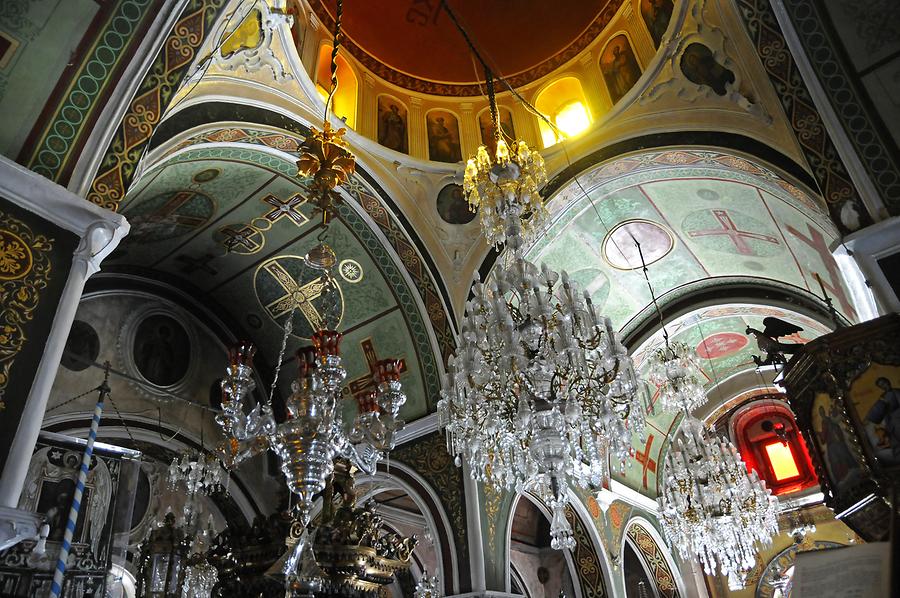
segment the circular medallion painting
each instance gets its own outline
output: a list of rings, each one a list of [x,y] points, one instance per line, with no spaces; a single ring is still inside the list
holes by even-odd
[[[621,223],[613,228],[602,242],[603,254],[607,262],[615,268],[622,270],[642,268],[641,253],[645,263],[649,265],[665,257],[674,247],[674,237],[667,229],[657,223],[645,220],[630,220]],[[640,253],[635,242],[640,243]]]
[[[272,258],[262,263],[258,268],[254,276],[254,288],[260,307],[278,326],[284,328],[289,316],[293,311],[292,326],[292,334],[301,338],[310,338],[312,334],[322,324],[324,317],[332,320],[331,325],[338,327],[343,315],[343,295],[339,284],[335,283],[337,292],[328,292],[324,277],[321,272],[308,267],[302,257],[286,255]]]
[[[464,194],[463,188],[457,184],[450,184],[442,188],[438,194],[436,202],[439,215],[446,222],[450,224],[460,225],[470,223],[475,217],[477,213],[470,211],[469,206]]]
[[[61,365],[72,371],[82,371],[96,361],[100,351],[100,339],[94,328],[89,324],[81,320],[75,320],[72,325],[61,360]]]
[[[191,356],[191,346],[188,333],[178,321],[166,314],[153,314],[142,320],[136,328],[133,344],[133,361],[140,375],[146,380],[157,386],[170,387],[183,380],[189,368]]]

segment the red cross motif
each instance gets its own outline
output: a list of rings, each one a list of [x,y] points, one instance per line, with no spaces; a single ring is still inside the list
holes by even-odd
[[[242,249],[247,253],[253,253],[259,250],[261,246],[253,237],[259,233],[256,229],[248,225],[244,225],[240,229],[236,230],[230,227],[225,227],[220,231],[226,238],[224,242],[226,249],[230,252]]]
[[[202,225],[205,219],[201,217],[192,216],[177,214],[175,212],[194,197],[194,193],[187,191],[181,191],[172,196],[164,205],[154,212],[140,217],[139,220],[151,223],[172,223],[192,227],[196,227]]]
[[[364,401],[367,395],[375,390],[374,376],[376,369],[376,365],[379,359],[375,351],[371,338],[362,341],[361,344],[366,360],[368,368],[368,372],[349,383],[348,388],[349,393],[358,401]],[[401,359],[399,370],[401,374],[407,370],[405,360]]]
[[[657,465],[656,461],[650,458],[650,452],[654,439],[654,435],[650,434],[647,439],[643,453],[640,451],[635,452],[635,460],[642,464],[643,487],[648,489],[648,471],[649,471],[655,474],[657,469]]]
[[[691,238],[726,235],[734,245],[739,254],[744,255],[752,256],[756,255],[751,246],[747,243],[746,239],[752,239],[766,242],[774,244],[779,244],[777,238],[770,235],[748,231],[740,230],[734,222],[727,210],[721,209],[710,210],[721,225],[721,228],[692,231],[688,231],[687,235]]]
[[[696,354],[703,359],[711,359],[720,358],[732,354],[741,349],[749,343],[748,338],[742,334],[731,332],[722,332],[713,334],[701,341],[695,349]]]
[[[274,207],[262,217],[274,223],[284,217],[288,218],[298,226],[302,226],[308,222],[308,218],[301,212],[297,208],[306,202],[306,198],[298,193],[284,201],[270,194],[260,200]]]
[[[827,291],[837,299],[846,315],[855,319],[855,312],[840,283],[840,278],[837,265],[826,243],[822,234],[807,223],[809,235],[808,237],[791,226],[786,226],[789,232],[815,251],[820,259],[824,264],[828,274],[827,280],[820,275],[819,279]],[[817,272],[811,272],[814,279]]]

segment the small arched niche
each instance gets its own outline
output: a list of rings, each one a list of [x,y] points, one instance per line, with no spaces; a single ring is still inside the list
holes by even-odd
[[[535,108],[549,119],[559,131],[555,131],[550,125],[541,119],[539,125],[542,141],[545,148],[553,145],[562,139],[577,136],[589,128],[592,122],[592,118],[581,83],[577,78],[571,76],[558,79],[549,85],[539,93],[535,101]]]
[[[511,579],[515,580],[520,589],[528,588],[526,595],[532,598],[557,598],[562,591],[566,596],[575,596],[574,583],[575,575],[572,562],[568,552],[553,549],[550,545],[550,522],[543,510],[526,494],[518,499],[513,513],[510,530],[509,561],[511,572]]]
[[[333,93],[331,110],[351,128],[355,127],[357,107],[358,89],[358,78],[349,63],[340,53],[335,60],[337,68],[336,72],[339,83],[337,90]],[[328,95],[331,89],[331,74],[330,70],[332,46],[328,44],[324,44],[320,47],[316,73],[316,89],[323,101],[327,101]]]

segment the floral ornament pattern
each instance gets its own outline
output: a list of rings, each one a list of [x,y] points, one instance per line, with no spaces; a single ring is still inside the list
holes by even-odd
[[[25,324],[33,319],[42,291],[48,284],[51,274],[50,255],[54,241],[46,236],[34,234],[28,225],[0,211],[0,411],[5,410],[4,396],[14,361],[23,348],[27,339],[24,330]]]
[[[652,536],[640,524],[634,523],[627,528],[627,535],[637,548],[640,555],[647,566],[648,570],[652,571],[659,594],[665,598],[678,598],[679,594],[676,583],[662,550]]]
[[[20,237],[7,230],[0,230],[0,280],[4,281],[18,279],[24,277],[31,271],[32,265],[32,257],[31,252]]]

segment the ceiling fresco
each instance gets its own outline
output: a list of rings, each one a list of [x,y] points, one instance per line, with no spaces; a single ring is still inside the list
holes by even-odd
[[[828,219],[803,192],[763,168],[739,158],[710,152],[677,150],[645,154],[608,163],[580,176],[549,201],[553,220],[544,233],[534,241],[528,252],[529,258],[568,272],[592,297],[620,330],[633,328],[638,322],[632,321],[652,303],[635,242],[640,242],[655,293],[663,304],[680,295],[716,284],[725,278],[746,277],[763,283],[786,284],[801,292],[822,295],[815,275],[819,275],[838,309],[852,321],[856,317],[829,248],[838,235]]]
[[[702,150],[665,150],[627,157],[594,167],[563,187],[549,202],[552,222],[528,249],[528,258],[569,273],[623,333],[633,332],[650,319],[657,321],[636,242],[648,266],[648,275],[661,305],[682,301],[717,284],[740,279],[796,296],[821,295],[817,273],[840,312],[850,320],[856,318],[829,248],[838,236],[819,203],[768,169],[737,156]],[[719,305],[697,308],[666,324],[670,336],[694,348],[711,393],[721,381],[756,367],[751,355],[759,353],[754,340],[744,333],[748,325],[762,330],[762,318],[775,315],[805,329],[787,341],[805,342],[827,332],[829,328],[808,316],[772,305],[746,303],[722,290]],[[633,456],[616,478],[630,487],[654,498],[657,493],[657,475],[669,435],[679,421],[674,416],[651,414],[644,438],[633,438]],[[646,354],[662,342],[661,332],[654,334],[635,353],[636,367],[640,370]],[[656,393],[649,393],[651,406]]]
[[[396,1],[352,3],[344,8],[342,26],[347,36],[343,44],[361,64],[386,81],[413,90],[440,95],[482,95],[478,83],[483,75],[474,67],[464,40],[439,2]],[[508,3],[487,3],[476,0],[456,0],[448,3],[481,51],[492,61],[492,67],[516,86],[525,85],[557,69],[591,44],[611,21],[622,4],[621,0],[568,0],[552,3],[530,0],[517,2],[513,11]],[[330,31],[333,27],[336,1],[332,0],[310,0],[309,5]]]
[[[215,129],[181,144],[140,176],[119,209],[132,223],[132,233],[109,263],[175,276],[222,307],[248,331],[269,362],[274,364],[294,302],[290,352],[310,337],[323,312],[320,278],[304,266],[302,258],[317,242],[322,225],[306,201],[307,189],[296,176],[295,157],[274,149],[296,149],[299,139],[286,133],[248,128]],[[338,254],[339,316],[351,395],[366,391],[375,360],[392,356],[403,360],[402,381],[409,398],[400,415],[410,421],[432,411],[439,391],[439,356],[452,344],[452,335],[436,290],[414,248],[376,197],[376,193],[358,173],[343,189],[347,196],[328,232],[328,241]],[[288,365],[280,382],[286,392],[292,372]]]

